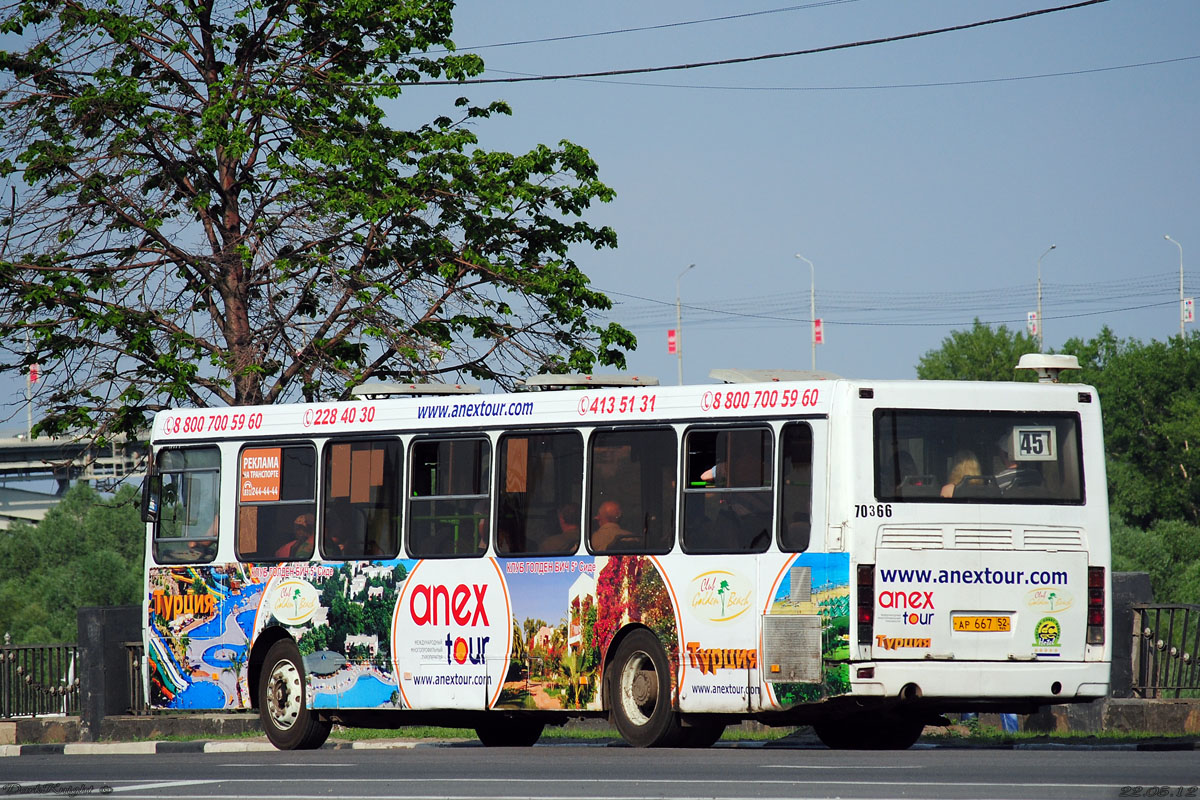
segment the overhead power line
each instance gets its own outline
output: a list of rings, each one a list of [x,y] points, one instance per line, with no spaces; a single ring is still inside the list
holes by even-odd
[[[779,8],[707,18],[593,32],[472,46],[460,47],[458,52],[471,52],[479,50],[576,40],[683,27],[735,20],[844,4],[860,0],[821,0],[821,1]]]
[[[870,291],[818,292],[818,307],[826,324],[869,327],[969,327],[975,317],[988,324],[1025,324],[1027,312],[1033,308],[1033,287],[1021,286],[957,292],[874,292]],[[1066,284],[1044,284],[1049,300],[1045,320],[1066,319],[1119,313],[1178,304],[1178,273],[1168,272],[1096,283]],[[797,309],[807,311],[808,292],[797,291],[682,304],[689,314],[689,326],[732,326],[751,327],[784,323],[809,323],[808,316],[791,313]],[[672,325],[676,303],[602,288],[602,292],[613,298],[628,298],[636,302],[618,302],[603,317],[634,329]],[[1194,294],[1200,288],[1189,283],[1186,290]]]
[[[415,85],[456,85],[529,82],[589,78],[611,77],[621,75],[644,74],[728,65],[815,54],[903,41],[1021,20],[1043,15],[1077,9],[1106,2],[1110,0],[1084,0],[1069,5],[1040,9],[1019,14],[923,31],[793,51],[674,65],[551,75],[523,76],[504,78],[477,78],[458,80],[422,81]]]
[[[1006,83],[1076,76],[1156,66],[1191,61],[1200,59],[1199,54],[1167,59],[1074,70],[1013,76],[1003,76],[990,78],[904,83],[812,86],[738,86],[707,84],[685,84],[639,81],[580,79],[581,82],[620,86],[725,91],[784,92],[859,91],[935,88]],[[504,74],[521,75],[531,74],[493,70]]]

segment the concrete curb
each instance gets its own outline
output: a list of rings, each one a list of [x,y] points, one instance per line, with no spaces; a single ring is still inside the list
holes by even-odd
[[[7,757],[45,755],[144,755],[153,754],[279,752],[268,742],[256,740],[246,741],[219,741],[197,740],[182,742],[131,742],[0,745],[0,758]],[[965,743],[917,743],[912,750],[957,749],[1055,751],[1132,751],[1151,752],[1200,750],[1200,742],[1187,740],[1178,742],[1168,741],[1063,744],[1054,742],[977,744]],[[477,742],[466,740],[415,741],[411,740],[369,740],[365,741],[331,741],[322,746],[322,750],[360,750],[369,751],[461,746],[482,747]],[[718,743],[715,747],[722,749],[758,749],[825,750],[823,745],[811,742],[774,740],[766,742],[734,742]],[[625,743],[603,740],[557,740],[537,745],[541,747],[585,746],[596,747],[629,747]]]
[[[278,752],[274,746],[264,741],[197,741],[76,743],[9,745],[0,745],[0,758],[8,757],[46,755],[145,755],[156,754]],[[461,743],[453,740],[445,740],[433,742],[404,740],[390,741],[334,741],[323,744],[322,750],[378,750],[411,749],[419,747],[445,747]]]

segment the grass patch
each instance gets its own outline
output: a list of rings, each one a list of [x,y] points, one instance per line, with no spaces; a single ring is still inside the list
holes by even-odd
[[[468,728],[453,728],[434,726],[408,726],[391,729],[379,728],[366,728],[344,727],[339,725],[334,727],[330,734],[330,738],[351,741],[359,741],[389,739],[460,739],[475,738],[475,730]]]
[[[400,739],[475,739],[475,731],[470,728],[452,728],[433,726],[408,726],[388,729],[358,728],[335,726],[329,737],[346,741],[358,741]],[[615,728],[599,725],[588,725],[578,726],[569,724],[561,726],[546,726],[540,741],[564,741],[577,740],[594,741],[619,740],[620,737]],[[731,726],[723,734],[721,741],[768,741],[782,738],[791,734],[796,729],[792,727],[753,729]]]
[[[946,728],[927,728],[920,740],[927,742],[938,743],[968,742],[975,744],[999,744],[1056,742],[1066,744],[1136,742],[1166,739],[1194,739],[1197,735],[1177,732],[1123,731],[1096,731],[1038,732],[1026,731],[1006,732],[996,726],[976,725],[957,725]]]

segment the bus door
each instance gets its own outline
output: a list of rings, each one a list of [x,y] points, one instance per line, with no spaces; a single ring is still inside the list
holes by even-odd
[[[763,709],[787,707],[800,702],[818,700],[838,691],[848,657],[849,608],[849,559],[841,529],[828,519],[828,419],[814,419],[786,423],[779,429],[778,480],[779,485],[774,549],[759,558],[760,675],[762,691],[757,700]]]

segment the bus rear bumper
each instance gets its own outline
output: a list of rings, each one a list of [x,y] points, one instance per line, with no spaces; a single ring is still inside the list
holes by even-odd
[[[860,697],[955,698],[969,699],[988,698],[1044,698],[1049,703],[1086,701],[1107,696],[1110,688],[1110,664],[1106,662],[969,662],[946,661],[888,662],[856,662],[850,665],[851,695]]]

